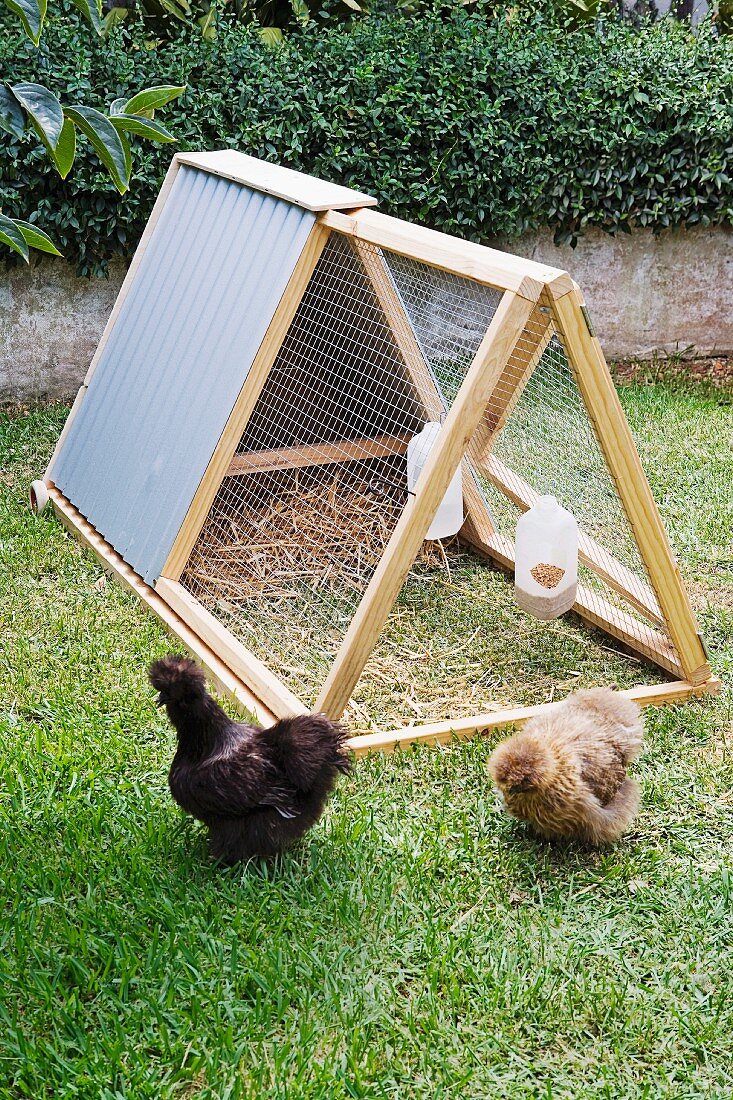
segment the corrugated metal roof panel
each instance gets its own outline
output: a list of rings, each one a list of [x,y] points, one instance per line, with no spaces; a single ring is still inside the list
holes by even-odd
[[[57,486],[134,569],[150,583],[158,577],[316,217],[301,208],[197,169],[181,167],[74,421],[50,475]]]

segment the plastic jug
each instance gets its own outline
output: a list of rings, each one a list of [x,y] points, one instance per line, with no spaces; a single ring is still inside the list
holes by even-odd
[[[574,516],[560,505],[554,496],[542,496],[517,522],[515,549],[515,599],[521,608],[541,620],[550,620],[561,615],[572,607],[576,599],[578,563],[578,528]]]
[[[463,504],[462,471],[459,466],[437,511],[426,535],[426,539],[432,540],[449,538],[457,533],[464,523]],[[407,451],[407,475],[408,491],[413,492],[421,472],[442,429],[438,422],[428,422],[419,434],[409,441]]]

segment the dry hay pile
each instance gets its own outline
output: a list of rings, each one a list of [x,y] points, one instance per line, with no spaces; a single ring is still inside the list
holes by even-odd
[[[252,486],[237,484],[220,494],[193,552],[183,579],[191,590],[213,594],[224,611],[236,611],[232,605],[253,601],[302,598],[305,589],[339,597],[362,593],[389,540],[406,501],[406,491],[391,469],[380,469],[381,462],[370,464],[370,469],[337,468],[309,476],[300,471],[279,475],[279,484],[256,495]]]

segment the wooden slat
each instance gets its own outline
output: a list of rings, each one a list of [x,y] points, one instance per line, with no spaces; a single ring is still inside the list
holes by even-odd
[[[576,600],[572,610],[582,619],[593,626],[598,627],[624,643],[632,651],[656,664],[677,677],[684,675],[679,661],[668,639],[652,628],[617,608],[597,593],[580,583],[577,588]],[[474,549],[485,554],[502,567],[513,573],[515,565],[514,546],[511,540],[501,536],[494,536],[481,546],[474,544]]]
[[[248,186],[256,190],[290,202],[315,212],[344,209],[348,210],[375,205],[378,200],[372,196],[275,164],[261,160],[231,149],[217,151],[179,154],[180,163],[186,164]]]
[[[342,713],[424,538],[429,526],[491,397],[498,379],[523,330],[532,308],[531,303],[516,295],[507,294],[503,298],[470,367],[417,483],[414,496],[410,496],[351,623],[316,704],[316,709],[337,719]]]
[[[306,713],[308,709],[276,676],[181,585],[165,578],[160,578],[155,585],[155,591],[182,620],[187,623],[236,675],[249,688],[280,718]]]
[[[161,215],[179,168],[179,155],[175,154],[171,162],[153,208],[135,252],[82,384],[76,396],[43,477],[49,484],[53,477],[53,466],[62,449],[71,426],[77,414],[118,316],[131,287],[144,254],[156,225]]]
[[[489,409],[478,428],[470,449],[471,455],[475,462],[490,452],[494,439],[502,430],[519,400],[523,391],[547,348],[555,332],[551,314],[546,306],[538,305],[533,312],[515,352],[504,369]]]
[[[265,383],[328,238],[329,231],[317,223],[312,230],[262,342],[205,472],[200,482],[189,509],[162,570],[162,576],[172,580],[179,580],[194,545],[203,526],[221,482],[231,463],[234,454]]]
[[[685,679],[695,684],[704,682],[710,675],[710,669],[691,605],[668,539],[598,340],[591,336],[582,311],[585,302],[577,289],[553,302],[556,324],[564,342],[566,353],[575,370],[578,385],[629,521],[667,628],[677,650]]]
[[[415,226],[372,210],[361,210],[350,216],[332,211],[321,216],[321,223],[337,231],[449,272],[467,277],[476,282],[516,293],[534,303],[545,286],[553,296],[567,293],[572,287],[572,281],[566,272],[433,230]]]
[[[253,714],[260,723],[266,726],[275,722],[275,713],[236,676],[222,660],[164,601],[110,546],[56,487],[52,485],[49,489],[49,495],[55,512],[59,519],[78,541],[93,551],[105,569],[126,589],[133,592],[150,611],[154,612],[171,634],[184,646],[203,667],[220,690],[231,697],[245,710]]]
[[[533,706],[498,710],[479,715],[388,731],[357,734],[349,738],[349,746],[357,757],[376,751],[390,752],[399,746],[414,744],[440,745],[449,743],[455,739],[463,740],[509,726],[520,727],[553,705],[546,703]],[[634,687],[618,693],[635,701],[640,707],[659,706],[682,702],[703,694],[716,694],[720,691],[721,681],[713,677],[701,685],[693,685],[685,681],[676,681],[659,685]]]
[[[653,590],[640,578],[583,531],[579,530],[578,539],[580,560],[614,590],[624,597],[638,611],[658,625],[664,626],[664,620]],[[490,455],[486,461],[477,465],[481,472],[521,510],[526,511],[536,503],[539,495],[535,490],[494,455]]]
[[[300,446],[239,454],[232,457],[226,476],[237,476],[346,462],[404,455],[412,435],[408,432],[398,435],[381,435],[377,437]]]
[[[379,251],[369,249],[353,250],[368,277],[404,362],[416,397],[428,421],[439,422],[447,411],[444,399],[428,366],[410,320],[397,293],[384,257]],[[465,514],[465,519],[462,529],[466,540],[474,531],[486,537],[495,529],[485,501],[465,459],[462,465],[462,480]]]

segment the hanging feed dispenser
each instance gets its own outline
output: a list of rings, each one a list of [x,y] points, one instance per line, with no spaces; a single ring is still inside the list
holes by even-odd
[[[435,540],[449,538],[458,533],[464,522],[463,502],[462,471],[460,465],[454,475],[425,536],[426,540]],[[407,451],[407,473],[408,491],[413,494],[419,477],[442,429],[438,422],[428,422],[419,434],[415,436],[409,441]]]
[[[558,617],[570,609],[576,601],[578,562],[578,529],[574,516],[560,505],[554,496],[548,495],[541,497],[518,521],[516,533],[515,599],[521,608],[541,620],[549,620]]]

